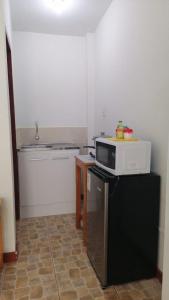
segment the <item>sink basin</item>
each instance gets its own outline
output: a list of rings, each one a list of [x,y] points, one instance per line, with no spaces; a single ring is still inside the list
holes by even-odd
[[[21,148],[21,150],[25,151],[29,150],[38,149],[36,150],[40,149],[44,149],[57,150],[79,149],[80,148],[75,145],[71,143],[61,143],[57,142],[59,143],[34,143],[26,145],[23,145]]]

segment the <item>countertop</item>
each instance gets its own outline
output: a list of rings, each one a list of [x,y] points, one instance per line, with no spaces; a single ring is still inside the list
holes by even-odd
[[[44,151],[51,150],[65,150],[80,149],[80,147],[74,144],[70,143],[39,143],[33,143],[35,144],[23,145],[17,150],[20,151],[33,151],[40,150]]]

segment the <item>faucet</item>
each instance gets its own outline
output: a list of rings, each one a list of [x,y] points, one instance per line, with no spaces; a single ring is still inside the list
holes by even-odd
[[[36,141],[39,141],[40,139],[39,133],[38,122],[35,122],[35,137],[34,137]]]

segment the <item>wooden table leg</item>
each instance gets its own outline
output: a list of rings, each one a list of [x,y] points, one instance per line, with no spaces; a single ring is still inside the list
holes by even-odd
[[[3,266],[3,247],[2,232],[2,225],[0,222],[0,270]]]
[[[81,228],[80,224],[81,218],[81,188],[80,190],[81,182],[81,170],[79,166],[77,164],[76,166],[76,228],[79,229]]]
[[[3,266],[3,235],[2,230],[3,232],[2,227],[2,214],[1,216],[2,212],[2,201],[0,198],[0,268],[4,267]]]

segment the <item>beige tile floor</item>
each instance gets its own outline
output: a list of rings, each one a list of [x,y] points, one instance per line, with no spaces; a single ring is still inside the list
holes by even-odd
[[[123,285],[110,287],[103,291],[90,264],[85,252],[82,241],[82,236],[81,231],[76,230],[75,225],[75,219],[74,215],[66,215],[62,216],[55,216],[38,218],[34,218],[22,220],[17,224],[17,237],[19,249],[19,257],[17,263],[10,264],[6,264],[0,275],[0,300],[26,300],[30,299],[53,300],[136,300],[160,300],[161,286],[157,279],[145,280]]]

